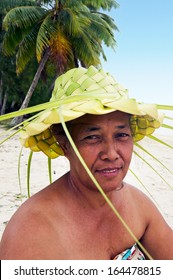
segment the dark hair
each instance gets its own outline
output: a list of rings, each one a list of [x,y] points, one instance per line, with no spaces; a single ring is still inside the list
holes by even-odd
[[[62,137],[66,137],[66,135],[64,131],[63,127],[61,123],[57,123],[59,124],[54,124],[50,127],[50,131],[51,130],[53,135],[55,136],[57,140],[61,137],[64,136]],[[72,126],[72,122],[74,121],[70,121],[66,122],[67,130],[68,128],[69,132]]]
[[[59,136],[65,136],[65,133],[63,128],[61,124],[62,123],[58,124],[53,124],[50,128],[50,129],[55,137],[57,138]]]

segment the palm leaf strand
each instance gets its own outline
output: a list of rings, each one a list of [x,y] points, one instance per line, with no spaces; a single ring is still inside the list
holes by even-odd
[[[150,156],[160,164],[169,172],[173,175],[173,172],[164,164],[162,163],[164,162],[162,162],[147,150],[141,145],[139,143],[135,143],[135,145],[146,153]]]
[[[68,139],[74,150],[83,167],[84,167],[87,173],[100,192],[103,197],[108,204],[109,206],[121,222],[131,236],[134,240],[139,246],[143,251],[149,259],[153,259],[151,255],[149,253],[143,246],[133,232],[126,223],[119,213],[115,207],[109,199],[91,172],[80,154],[70,134],[64,121],[63,116],[61,112],[61,106],[59,112],[61,123]]]
[[[150,167],[163,181],[173,190],[173,187],[167,182],[163,176],[159,174],[159,173],[151,164],[150,165],[148,161],[143,158],[140,154],[135,151],[134,152],[135,156],[136,155]]]
[[[129,170],[133,175],[139,182],[142,186],[152,199],[161,211],[163,212],[163,210],[156,200],[155,199],[151,193],[146,186],[140,179],[132,169],[129,169]]]

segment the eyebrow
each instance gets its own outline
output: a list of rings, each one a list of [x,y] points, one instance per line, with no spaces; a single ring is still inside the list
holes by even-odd
[[[93,124],[85,123],[74,123],[73,125],[77,126],[78,125],[85,125],[86,127],[87,128],[83,130],[87,132],[93,131],[97,131],[101,129],[99,126]],[[118,125],[114,127],[117,129],[122,129],[129,128],[129,126],[125,124],[121,124],[123,125]]]
[[[74,123],[70,126],[72,127],[73,126],[85,126],[85,129],[83,130],[87,131],[91,131],[100,130],[100,129],[101,128],[96,125],[88,123]]]
[[[127,125],[119,125],[115,127],[121,129],[127,128],[131,127]]]

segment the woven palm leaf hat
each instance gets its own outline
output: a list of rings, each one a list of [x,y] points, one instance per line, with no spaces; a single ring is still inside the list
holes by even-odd
[[[83,68],[75,68],[68,71],[64,74],[58,77],[56,81],[50,102],[50,107],[38,114],[38,116],[25,127],[22,130],[20,138],[22,145],[36,152],[41,151],[51,158],[55,158],[64,154],[50,128],[53,124],[61,123],[60,118],[60,114],[61,114],[65,122],[75,119],[86,114],[106,114],[118,110],[132,115],[130,120],[132,133],[134,141],[138,141],[154,132],[156,128],[160,127],[162,120],[162,116],[159,115],[155,105],[139,103],[134,99],[129,98],[128,95],[127,90],[117,83],[115,79],[110,74],[105,72],[101,69],[99,70],[92,66],[87,69]]]

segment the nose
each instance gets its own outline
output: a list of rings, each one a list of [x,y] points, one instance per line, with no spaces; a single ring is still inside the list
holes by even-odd
[[[117,143],[113,141],[105,143],[102,146],[102,148],[100,152],[100,158],[103,160],[115,161],[116,160],[120,157],[118,149]]]

